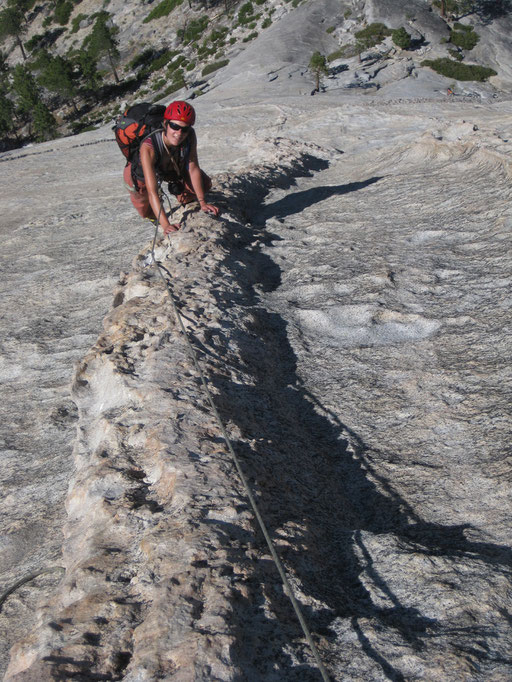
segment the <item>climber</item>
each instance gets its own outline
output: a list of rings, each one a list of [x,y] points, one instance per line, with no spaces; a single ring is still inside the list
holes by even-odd
[[[197,152],[197,138],[193,127],[195,120],[195,109],[184,101],[174,101],[165,109],[162,128],[152,133],[144,139],[131,162],[126,165],[124,172],[124,181],[130,192],[131,201],[141,217],[153,220],[157,219],[165,234],[177,231],[180,226],[169,222],[159,196],[158,187],[160,181],[168,182],[169,192],[175,195],[181,206],[194,201],[199,201],[201,210],[218,216],[219,208],[206,202],[205,194],[211,187],[211,180],[199,167]]]

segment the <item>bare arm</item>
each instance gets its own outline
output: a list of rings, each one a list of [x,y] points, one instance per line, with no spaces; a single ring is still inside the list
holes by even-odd
[[[211,204],[206,203],[205,198],[205,193],[202,180],[200,168],[197,155],[197,146],[195,140],[191,147],[189,157],[189,162],[188,169],[192,186],[195,193],[198,199],[201,209],[206,212],[211,213],[216,216],[219,214],[219,208]]]
[[[158,184],[155,169],[155,163],[156,155],[153,148],[146,144],[142,144],[140,148],[140,158],[144,175],[144,179],[148,194],[150,204],[154,214],[157,218],[165,234],[169,232],[176,231],[176,227],[170,224],[158,194]]]

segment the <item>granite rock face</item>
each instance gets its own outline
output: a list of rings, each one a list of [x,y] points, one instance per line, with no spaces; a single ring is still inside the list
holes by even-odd
[[[141,252],[131,273],[124,276],[113,297],[116,305],[104,321],[104,332],[76,369],[71,395],[79,410],[78,433],[74,449],[74,472],[67,498],[62,561],[66,573],[54,597],[39,611],[40,624],[33,634],[14,648],[5,680],[62,679],[102,676],[106,679],[236,679],[239,674],[279,678],[289,669],[297,680],[315,674],[306,654],[296,674],[286,638],[304,648],[261,537],[255,534],[252,516],[222,442],[222,435],[204,400],[199,377],[176,322],[168,292],[146,252]],[[178,287],[172,294],[190,336],[199,348],[217,404],[244,459],[259,455],[256,440],[228,418],[260,407],[251,361],[265,348],[253,331],[259,316],[252,289],[268,259],[250,251],[255,232],[227,209],[222,224],[202,215],[187,216],[185,229],[158,247],[155,254]],[[263,196],[270,181],[288,187],[294,175],[327,164],[282,141],[272,167],[230,180],[229,176],[216,178],[224,199],[241,208],[245,197]],[[271,641],[272,655],[261,658],[261,648]],[[260,585],[259,570],[269,575],[268,585]],[[254,336],[253,350],[246,359],[246,343]],[[276,544],[289,545],[288,532]],[[250,399],[245,391],[256,391]]]
[[[174,299],[211,391],[332,680],[508,680],[511,674],[510,395],[511,113],[511,100],[471,102],[427,91],[396,103],[359,93],[299,96],[307,76],[287,77],[278,102],[275,95],[293,63],[279,58],[269,91],[264,54],[260,76],[239,89],[243,57],[225,82],[197,101],[200,162],[215,179],[212,200],[224,208],[220,221],[188,208],[180,232],[156,243],[156,255],[165,268],[173,298],[150,260],[151,225],[139,221],[121,187],[122,160],[108,128],[1,156],[3,236],[2,320],[5,326],[1,371],[3,462],[0,621],[5,680],[319,680],[320,676],[250,508],[173,310]],[[320,3],[300,5],[301,17],[319,11]],[[396,82],[406,94],[410,77]]]

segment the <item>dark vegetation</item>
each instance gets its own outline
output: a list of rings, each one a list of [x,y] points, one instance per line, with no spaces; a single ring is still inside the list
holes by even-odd
[[[484,23],[503,17],[512,12],[512,0],[433,0],[432,5],[441,11],[442,17],[448,17],[457,19],[474,14]]]
[[[122,81],[117,28],[108,12],[104,9],[88,15],[74,11],[82,0],[42,0],[42,4],[36,5],[36,0],[7,0],[7,5],[0,13],[0,40],[11,37],[20,50],[23,64],[9,67],[6,54],[0,52],[0,150],[31,140],[40,141],[53,138],[64,127],[74,133],[83,131],[103,121],[107,108],[113,99],[140,91],[148,80],[154,93],[148,98],[163,97],[186,86],[186,72],[196,69],[196,60],[190,58],[190,49],[197,54],[197,60],[205,62],[203,72],[209,74],[227,64],[222,51],[225,45],[235,43],[235,38],[228,38],[229,28],[218,21],[207,35],[210,20],[207,13],[188,20],[177,33],[183,45],[188,47],[187,56],[176,50],[159,50],[149,46],[124,66],[126,77]],[[240,4],[240,0],[185,0],[191,10],[220,8],[227,12],[239,9],[234,18],[237,26],[239,14],[243,24],[262,15],[254,15],[252,3]],[[154,4],[145,19],[146,23],[163,17],[183,4],[184,0],[165,0]],[[64,55],[56,53],[55,47],[61,35],[77,33],[82,27],[89,31],[80,44],[76,44]],[[42,23],[43,30],[25,40],[31,21],[42,12],[46,13]],[[254,0],[255,5],[263,6],[267,0]],[[161,71],[161,77],[154,79],[153,74]]]
[[[459,61],[454,61],[448,58],[439,58],[434,60],[424,60],[422,63],[423,66],[428,66],[438,73],[449,78],[461,81],[478,81],[482,82],[487,80],[491,76],[497,75],[495,71],[491,68],[478,65],[473,65],[462,63]]]
[[[450,42],[460,48],[468,51],[474,48],[479,41],[479,37],[472,26],[465,25],[460,23],[456,23],[450,35]]]
[[[23,61],[15,68],[8,64],[7,55],[0,52],[0,150],[32,140],[44,140],[63,133],[78,132],[106,121],[117,114],[113,99],[137,94],[138,99],[160,99],[185,87],[193,89],[192,97],[202,94],[200,79],[227,65],[226,50],[237,41],[246,43],[258,37],[258,31],[271,26],[274,9],[264,0],[156,0],[149,4],[144,22],[157,25],[159,20],[175,11],[179,21],[176,34],[181,46],[173,50],[149,45],[141,46],[141,52],[122,65],[118,42],[118,29],[108,11],[108,0],[98,4],[98,11],[88,15],[79,10],[83,0],[6,0],[0,13],[0,41],[8,37]],[[460,64],[477,43],[479,38],[473,27],[454,20],[474,14],[484,21],[512,12],[512,0],[433,0],[432,4],[444,14],[451,27],[449,58],[424,63],[444,75],[458,79],[484,80],[495,72],[482,66]],[[321,77],[329,71],[327,64],[336,59],[359,55],[377,45],[390,35],[395,45],[403,49],[415,49],[420,41],[412,39],[405,27],[389,28],[381,23],[374,23],[355,33],[355,43],[345,45],[325,57],[317,53],[317,65],[310,65],[318,89]],[[75,41],[65,55],[56,49],[61,38],[85,33],[87,37]],[[334,18],[326,33],[334,33],[338,20],[346,19],[353,13],[347,9],[342,16]],[[42,26],[36,34],[28,31],[37,17]],[[296,7],[302,0],[283,0]]]
[[[411,44],[411,36],[404,27],[402,27],[392,31],[392,39],[395,45],[396,45],[402,49],[408,49]]]

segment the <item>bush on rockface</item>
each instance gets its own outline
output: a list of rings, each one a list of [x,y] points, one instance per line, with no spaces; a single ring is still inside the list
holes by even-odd
[[[437,9],[442,10],[443,4],[447,13],[454,14],[458,14],[460,10],[458,0],[433,0],[432,5],[436,7]]]
[[[154,48],[148,48],[132,59],[128,64],[126,68],[127,71],[135,70],[143,66],[148,66],[155,58],[156,60],[157,52]]]
[[[71,33],[77,33],[80,28],[80,23],[88,18],[88,16],[84,14],[79,14],[73,18],[72,23]]]
[[[241,7],[238,13],[238,21],[240,25],[249,24],[254,18],[254,7],[252,2],[248,1]]]
[[[53,17],[55,22],[63,26],[67,24],[69,20],[71,14],[73,10],[73,3],[69,0],[59,0],[56,5]]]
[[[391,35],[394,44],[400,48],[405,50],[409,48],[411,43],[411,35],[406,31],[404,27],[400,27],[400,28],[393,30]]]
[[[392,30],[388,28],[382,23],[373,23],[361,30],[355,33],[355,36],[358,42],[364,49],[368,49],[380,43],[388,36],[392,35]]]
[[[160,18],[167,15],[178,6],[182,4],[183,0],[162,0],[150,13],[143,21],[143,23],[147,23],[155,19]]]
[[[458,50],[454,49],[449,49],[448,52],[452,58],[460,62],[463,61],[464,57],[463,56]]]
[[[454,28],[459,30],[452,30],[450,36],[450,42],[460,48],[468,51],[473,49],[480,39],[479,35],[474,31],[473,27],[464,25],[459,23],[455,23]]]
[[[225,66],[229,63],[229,59],[225,59],[217,62],[212,63],[203,68],[202,73],[203,76],[207,75]]]
[[[191,21],[185,29],[179,29],[177,32],[178,37],[182,40],[184,44],[188,44],[192,42],[197,40],[206,28],[209,22],[209,17],[205,15],[197,19]]]
[[[357,54],[356,47],[355,45],[348,44],[341,47],[337,50],[331,53],[327,57],[327,61],[331,62],[341,58],[349,58]]]
[[[422,62],[422,66],[428,66],[438,73],[449,78],[462,81],[475,81],[482,82],[487,80],[488,78],[498,74],[492,68],[475,65],[471,65],[453,61],[448,58],[441,58],[434,60],[426,60]]]

